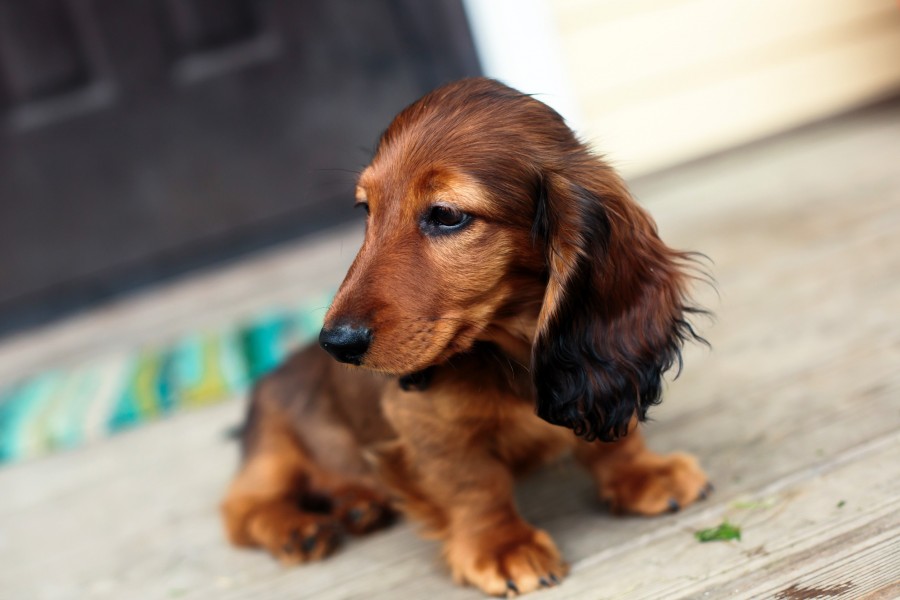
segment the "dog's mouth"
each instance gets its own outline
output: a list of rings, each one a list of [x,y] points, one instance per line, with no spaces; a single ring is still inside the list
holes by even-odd
[[[372,370],[405,378],[443,364],[455,355],[468,351],[476,341],[479,329],[470,323],[459,326],[440,326],[448,321],[440,319],[429,319],[426,326],[420,325],[403,336],[403,340],[392,344],[390,332],[384,331],[374,333],[374,343],[365,355],[352,357],[357,361],[343,361]]]

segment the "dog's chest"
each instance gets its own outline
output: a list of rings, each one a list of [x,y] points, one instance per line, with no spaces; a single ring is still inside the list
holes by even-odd
[[[549,424],[535,415],[533,406],[521,402],[509,406],[500,417],[494,431],[494,439],[489,441],[493,448],[494,453],[517,473],[526,472],[559,457],[562,453],[571,448],[574,436],[570,430]]]

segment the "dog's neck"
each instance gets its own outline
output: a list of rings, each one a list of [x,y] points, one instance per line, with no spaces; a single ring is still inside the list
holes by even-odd
[[[485,340],[497,345],[508,356],[524,366],[529,365],[531,360],[532,345],[537,326],[537,315],[530,317],[518,316],[496,322],[485,332]]]

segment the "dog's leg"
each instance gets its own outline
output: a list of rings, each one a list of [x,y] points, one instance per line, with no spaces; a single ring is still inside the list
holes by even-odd
[[[284,563],[294,563],[323,558],[335,549],[339,541],[339,523],[331,514],[321,514],[301,509],[301,502],[308,491],[312,462],[290,433],[279,427],[272,427],[260,439],[253,452],[246,460],[231,486],[221,507],[226,531],[231,542],[236,545],[262,547]]]
[[[393,515],[387,496],[379,490],[362,459],[361,452],[352,435],[345,427],[310,408],[300,418],[286,410],[297,406],[291,399],[304,399],[309,403],[323,400],[306,387],[290,386],[283,373],[270,376],[255,389],[243,439],[245,459],[222,504],[222,513],[228,538],[236,545],[262,547],[284,562],[293,563],[323,558],[336,548],[342,530],[355,534],[366,533],[390,523]],[[319,460],[310,449],[325,445],[325,449]]]
[[[441,444],[432,436],[428,448],[413,448],[402,442],[396,442],[378,451],[382,477],[400,497],[405,514],[425,524],[431,534],[444,539],[444,554],[456,582],[471,584],[492,595],[524,593],[556,585],[569,570],[549,534],[526,523],[516,509],[513,497],[513,477],[508,467],[484,449],[468,447],[464,456],[455,454],[459,444]]]
[[[650,515],[676,511],[707,495],[711,489],[706,476],[693,456],[683,453],[660,455],[652,452],[646,448],[640,427],[633,426],[629,434],[620,440],[611,443],[578,441],[575,452],[576,457],[591,473],[596,483],[600,499],[609,505],[614,512]]]
[[[342,524],[344,530],[352,534],[359,535],[371,532],[391,524],[396,514],[382,485],[378,483],[369,471],[369,467],[362,458],[363,452],[348,431],[341,431],[329,437],[329,442],[326,446],[330,458],[341,463],[341,469],[330,469],[319,463],[312,469],[309,484],[312,496],[323,500],[330,514]]]

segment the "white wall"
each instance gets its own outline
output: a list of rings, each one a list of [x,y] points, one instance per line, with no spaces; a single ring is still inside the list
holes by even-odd
[[[579,104],[572,91],[554,17],[546,0],[463,0],[484,73],[501,81],[525,93],[536,94],[539,99],[556,109],[574,127],[579,126],[581,121]]]
[[[832,115],[900,91],[900,5],[893,0],[465,0],[485,72],[527,92],[546,92],[546,100],[566,115],[582,134],[627,174],[634,175],[659,169]]]

